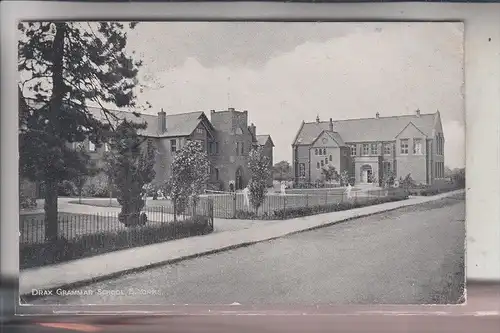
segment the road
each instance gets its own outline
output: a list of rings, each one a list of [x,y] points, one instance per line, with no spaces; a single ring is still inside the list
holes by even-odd
[[[34,304],[239,304],[343,304],[407,304],[456,303],[461,295],[465,234],[465,197],[461,195],[440,201],[379,214],[234,250],[202,257],[106,281],[79,289],[94,293],[87,296],[51,296],[34,300]],[[126,295],[111,295],[122,292]]]

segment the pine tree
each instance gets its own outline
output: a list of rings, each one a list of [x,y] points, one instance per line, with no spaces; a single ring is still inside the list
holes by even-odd
[[[172,163],[172,175],[166,185],[166,191],[173,200],[175,217],[184,211],[190,198],[192,200],[193,208],[195,210],[199,199],[205,188],[209,177],[209,164],[208,157],[201,144],[196,141],[187,141],[186,145],[177,151]]]
[[[155,160],[155,147],[151,141],[139,136],[137,132],[138,129],[144,129],[146,125],[123,120],[117,127],[115,132],[109,141],[110,151],[105,154],[105,171],[111,179],[114,186],[117,192],[117,200],[121,206],[121,211],[119,215],[119,220],[126,226],[132,226],[145,223],[147,216],[141,217],[141,212],[145,204],[144,197],[145,185],[151,182],[155,176],[154,166]]]
[[[267,193],[267,181],[271,172],[269,168],[269,161],[268,157],[264,155],[262,146],[257,146],[252,149],[249,155],[249,162],[248,162],[250,174],[250,180],[248,184],[249,192],[249,197],[250,203],[257,212],[259,208],[263,203]]]
[[[31,101],[20,119],[20,163],[21,175],[31,180],[43,182],[45,190],[45,234],[48,241],[56,241],[58,234],[57,189],[60,182],[86,172],[85,159],[79,159],[79,153],[69,148],[68,143],[83,141],[87,138],[99,146],[103,137],[113,128],[112,121],[116,116],[103,105],[134,106],[134,88],[137,84],[136,76],[141,63],[135,61],[125,53],[126,39],[126,28],[122,23],[108,22],[61,22],[38,22],[20,23],[19,28],[21,35],[18,47],[18,67],[21,77],[21,93],[30,95]],[[100,105],[107,122],[103,123],[94,117],[88,110],[87,106],[89,102]]]

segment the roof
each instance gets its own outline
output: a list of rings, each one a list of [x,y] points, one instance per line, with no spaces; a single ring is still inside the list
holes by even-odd
[[[327,134],[341,147],[346,145],[342,138],[338,132],[332,131],[326,130],[328,131],[322,131],[318,137],[323,133],[323,132]]]
[[[148,124],[147,128],[138,132],[141,135],[152,137],[169,137],[188,136],[194,131],[201,121],[204,113],[201,111],[177,114],[166,114],[166,124],[167,128],[165,133],[160,133],[158,130],[158,115],[138,113],[139,117],[135,116],[133,112],[110,110],[112,112],[122,119],[124,118],[130,121],[137,122],[145,122]],[[89,111],[97,118],[103,120],[105,119],[102,110],[99,108],[88,107]]]
[[[256,139],[258,143],[258,144],[262,146],[266,144],[268,140],[270,140],[273,147],[274,147],[274,144],[270,136],[271,135],[256,135]]]
[[[204,117],[206,118],[203,111],[166,115],[167,131],[164,133],[159,133],[158,128],[158,115],[151,114],[137,113],[128,111],[108,110],[120,119],[109,118],[109,121],[116,126],[120,120],[124,119],[138,123],[147,122],[147,128],[138,130],[138,134],[150,137],[171,137],[188,136],[194,131]],[[87,110],[97,119],[103,121],[107,121],[104,113],[101,108],[87,106]],[[29,105],[34,106],[39,103],[32,99],[25,99],[25,100]]]
[[[437,112],[432,114],[409,115],[374,118],[351,119],[345,120],[333,121],[333,128],[343,142],[359,142],[382,141],[393,141],[400,132],[411,122],[421,131],[427,136],[432,136],[433,131],[436,118],[439,113]],[[324,130],[329,132],[329,121],[323,121],[321,122],[303,122],[293,144],[310,145]]]

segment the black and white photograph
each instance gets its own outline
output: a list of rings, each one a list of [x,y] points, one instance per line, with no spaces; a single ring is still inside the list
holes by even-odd
[[[172,305],[463,304],[466,300],[465,275],[465,156],[464,23],[455,22],[157,22],[40,21],[19,23],[18,63],[19,75],[19,259],[21,304],[52,305]]]

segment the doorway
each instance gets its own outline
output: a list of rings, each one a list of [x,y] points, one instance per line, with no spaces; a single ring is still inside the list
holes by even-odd
[[[361,168],[361,182],[366,184],[367,183],[371,183],[373,178],[372,175],[372,167],[369,165],[363,165]]]

